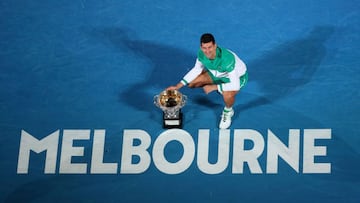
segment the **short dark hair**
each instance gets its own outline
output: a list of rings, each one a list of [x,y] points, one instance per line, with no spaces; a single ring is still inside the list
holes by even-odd
[[[215,40],[214,36],[210,33],[206,33],[202,35],[200,39],[200,44],[205,43],[213,42],[213,44],[215,44]]]

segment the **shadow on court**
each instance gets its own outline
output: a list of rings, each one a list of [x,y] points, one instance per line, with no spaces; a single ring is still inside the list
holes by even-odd
[[[308,35],[303,38],[292,41],[286,42],[265,52],[261,57],[250,62],[246,62],[249,74],[249,81],[255,82],[261,87],[262,95],[255,99],[247,103],[235,106],[236,110],[239,111],[271,103],[286,96],[297,88],[309,82],[326,54],[326,50],[324,44],[334,31],[334,27],[324,26],[320,26],[314,28]],[[123,102],[141,111],[153,111],[154,107],[151,101],[155,93],[149,93],[149,89],[153,87],[161,88],[165,88],[170,85],[176,84],[189,69],[193,67],[196,57],[195,52],[192,54],[178,48],[162,44],[137,39],[136,35],[129,30],[121,28],[100,28],[94,30],[92,34],[97,37],[122,51],[130,51],[139,57],[143,57],[151,61],[151,65],[143,68],[147,69],[147,73],[142,81],[126,88],[119,94],[119,102]],[[204,94],[193,96],[192,101],[195,105],[211,107],[221,106],[221,97],[215,102]],[[147,98],[145,103],[141,98]]]

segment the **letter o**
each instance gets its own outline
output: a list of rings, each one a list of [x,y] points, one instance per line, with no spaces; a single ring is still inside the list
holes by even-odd
[[[168,174],[178,174],[183,172],[189,168],[192,163],[194,159],[195,153],[195,145],[192,137],[187,131],[180,129],[170,129],[160,134],[158,138],[155,140],[152,153],[155,166],[162,172]],[[180,160],[174,163],[167,161],[164,154],[164,150],[167,144],[172,141],[178,141],[183,147],[184,151],[183,155]]]

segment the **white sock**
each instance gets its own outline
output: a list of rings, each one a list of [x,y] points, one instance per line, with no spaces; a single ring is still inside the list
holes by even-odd
[[[224,108],[224,112],[229,112],[233,111],[233,108],[231,107],[229,108],[225,106]]]

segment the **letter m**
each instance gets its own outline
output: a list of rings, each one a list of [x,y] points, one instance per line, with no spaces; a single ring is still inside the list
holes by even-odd
[[[19,154],[17,172],[19,174],[27,174],[28,172],[30,156],[30,151],[35,151],[33,152],[40,153],[46,150],[46,156],[44,173],[49,174],[54,174],[56,169],[57,154],[58,148],[59,130],[58,130],[44,138],[40,140],[35,138],[24,130],[21,131],[21,136]]]

